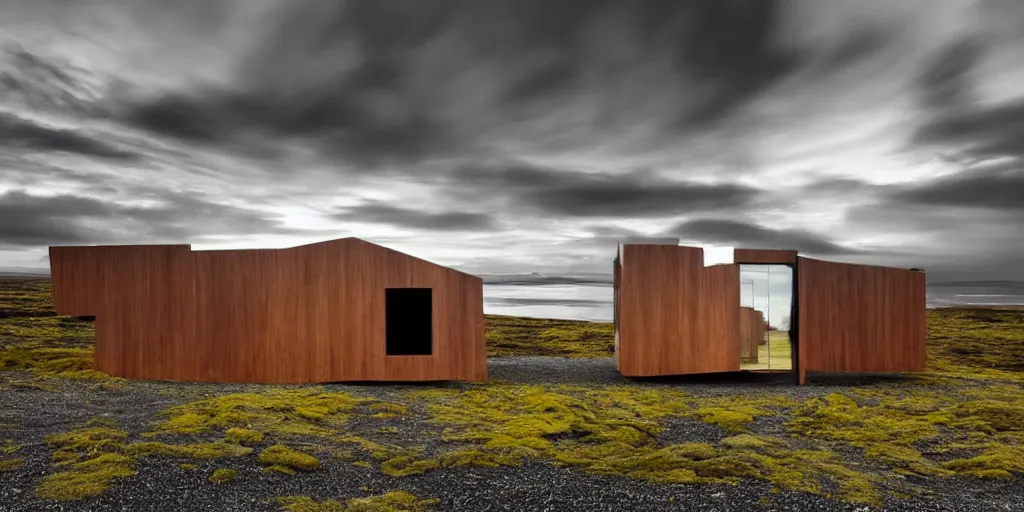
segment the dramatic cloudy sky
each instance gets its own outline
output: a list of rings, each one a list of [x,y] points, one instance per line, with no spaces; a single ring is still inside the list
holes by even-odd
[[[0,267],[40,267],[48,244],[191,242],[195,248],[280,247],[351,235],[476,273],[539,272],[609,272],[617,241],[634,237],[677,237],[685,243],[794,248],[811,257],[927,268],[930,279],[1024,279],[1020,256],[1024,248],[1024,2],[968,0],[405,0],[0,0]]]

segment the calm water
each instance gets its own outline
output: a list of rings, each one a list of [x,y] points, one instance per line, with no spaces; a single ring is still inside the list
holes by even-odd
[[[485,313],[531,317],[573,319],[597,321],[612,321],[612,287],[607,284],[536,284],[528,283],[506,284],[493,283],[484,285]],[[937,307],[959,305],[1024,305],[1024,282],[962,282],[930,285],[927,292],[927,307]]]

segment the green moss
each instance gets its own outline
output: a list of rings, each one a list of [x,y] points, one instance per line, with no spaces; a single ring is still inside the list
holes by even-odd
[[[0,278],[0,318],[35,316],[51,316],[55,314],[52,299],[52,287],[49,281],[37,279]]]
[[[131,442],[126,431],[115,427],[112,421],[94,418],[76,430],[45,436],[45,442],[54,448],[53,457],[55,465],[62,470],[48,476],[37,486],[37,494],[44,499],[73,500],[95,496],[108,488],[115,479],[135,474],[134,468],[137,458],[158,456],[200,460],[243,456],[253,452],[251,448],[227,441],[205,442],[180,445],[149,441]]]
[[[236,393],[200,400],[171,408],[161,413],[165,419],[156,423],[147,436],[191,434],[200,434],[223,429],[242,428],[263,434],[285,437],[312,436],[330,436],[346,424],[352,411],[358,406],[373,401],[369,399],[357,399],[344,392],[328,392],[315,388],[275,389],[261,393]]]
[[[15,444],[12,440],[6,438],[0,445],[0,454],[12,454],[20,449],[20,445]]]
[[[928,311],[928,369],[935,373],[965,378],[1024,381],[1024,311],[1017,309],[979,308],[963,307],[933,309]]]
[[[8,380],[7,385],[11,388],[15,389],[36,390],[50,392],[55,392],[59,390],[56,384],[48,379],[36,377],[37,378],[25,379],[18,379]]]
[[[943,467],[961,474],[986,479],[1012,479],[1014,473],[1024,474],[1024,448],[1017,446],[997,446],[988,449],[981,454],[971,458],[950,460],[943,463]]]
[[[0,472],[12,471],[20,468],[23,464],[23,459],[19,458],[11,458],[10,456],[22,448],[11,440],[4,440],[0,445]]]
[[[97,379],[108,378],[108,375],[93,369],[93,348],[72,348],[48,346],[40,342],[27,342],[0,346],[0,370],[25,370],[33,372],[36,376],[75,379]]]
[[[611,357],[614,352],[614,338],[612,325],[608,323],[527,318],[487,315],[485,319],[485,334],[488,356],[493,357],[519,355],[542,355],[568,357]]]
[[[391,402],[379,402],[368,405],[369,410],[379,414],[392,414],[399,415],[406,414],[408,410],[407,406],[403,404]]]
[[[798,403],[777,396],[696,398],[668,389],[646,390],[626,386],[595,389],[572,387],[545,388],[537,386],[492,385],[455,392],[412,392],[409,398],[426,402],[430,422],[445,426],[442,437],[454,447],[433,457],[401,456],[386,460],[380,467],[387,474],[397,477],[450,467],[470,465],[488,467],[515,465],[528,458],[548,458],[560,465],[577,467],[588,472],[645,479],[659,483],[737,483],[747,478],[763,479],[787,488],[824,494],[823,482],[832,482],[846,500],[868,503],[879,503],[878,478],[848,465],[833,454],[824,451],[793,449],[784,439],[743,433],[724,439],[719,447],[699,442],[663,445],[656,439],[662,428],[660,421],[670,416],[687,417],[712,422],[734,431],[743,431],[755,417],[777,414]]]
[[[859,390],[854,397],[838,394],[810,400],[793,411],[793,417],[788,426],[790,431],[803,437],[843,444],[862,449],[866,457],[885,464],[897,473],[945,477],[959,474],[987,478],[1005,478],[1024,471],[1024,391],[1018,385],[992,385],[966,388],[947,387],[941,390]],[[958,457],[941,463],[927,457],[925,453],[965,453],[977,453],[970,457]]]
[[[64,501],[85,499],[99,495],[109,487],[115,479],[126,477],[136,474],[134,467],[134,460],[129,457],[112,453],[106,453],[81,462],[72,463],[69,470],[56,473],[46,476],[36,488],[36,493],[39,498]]]
[[[403,491],[393,491],[381,495],[359,498],[353,498],[344,503],[333,500],[317,501],[305,496],[291,496],[274,498],[273,501],[281,506],[282,510],[289,512],[425,512],[434,508],[440,501],[436,499],[421,499],[410,493]]]
[[[211,475],[208,479],[210,482],[219,484],[226,483],[236,480],[238,476],[238,472],[234,469],[218,468]]]
[[[57,316],[41,316],[39,317],[22,317],[0,318],[0,339],[7,338],[14,338],[26,341],[40,341],[63,340],[71,338],[94,338],[94,331],[92,322],[77,319],[73,317]]]
[[[359,450],[369,455],[373,460],[382,461],[398,457],[403,457],[414,456],[418,450],[395,445],[377,443],[356,435],[345,435],[335,441],[343,445],[353,445]]]
[[[198,467],[194,464],[188,463],[181,463],[177,465],[180,469],[187,470],[194,470]]]
[[[261,470],[265,473],[277,473],[291,476],[297,474],[296,471],[288,467],[279,465],[273,465],[265,467]]]
[[[260,431],[236,427],[228,429],[225,433],[225,439],[229,441],[241,444],[255,444],[260,442],[264,439],[264,435]]]
[[[176,458],[183,458],[199,460],[205,460],[230,457],[239,457],[251,453],[254,449],[229,442],[220,441],[211,443],[197,443],[180,445],[155,442],[137,442],[127,445],[125,449],[129,454],[142,457],[161,456]]]
[[[302,471],[312,471],[317,469],[321,466],[319,462],[315,457],[280,444],[268,447],[259,454],[257,461],[260,464],[266,466],[279,466]]]

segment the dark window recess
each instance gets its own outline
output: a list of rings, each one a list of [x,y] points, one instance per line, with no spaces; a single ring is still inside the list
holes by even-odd
[[[432,355],[432,288],[386,288],[386,355]]]

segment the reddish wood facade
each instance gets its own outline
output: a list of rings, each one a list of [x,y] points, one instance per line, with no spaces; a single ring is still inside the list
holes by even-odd
[[[482,279],[355,238],[349,238],[284,249],[192,251],[188,245],[50,247],[54,299],[58,314],[96,317],[96,369],[125,378],[185,381],[290,383],[353,381],[414,381],[451,380],[486,381]],[[430,355],[388,356],[385,350],[385,290],[389,288],[431,288],[432,348]]]
[[[733,263],[703,267],[703,249],[671,245],[623,244],[616,259],[614,289],[616,366],[623,375],[634,377],[739,371],[740,360],[752,351],[744,342],[753,334],[746,328],[738,299],[740,264],[785,264],[793,269],[794,292],[790,336],[794,349],[793,366],[800,383],[805,383],[807,372],[911,372],[924,370],[926,334],[925,277],[922,272],[894,268],[827,262],[800,257],[796,251],[736,249]]]
[[[902,269],[831,262],[800,257],[798,262],[799,330],[799,379],[804,383],[807,372],[923,372],[926,361],[926,281],[924,273]]]

